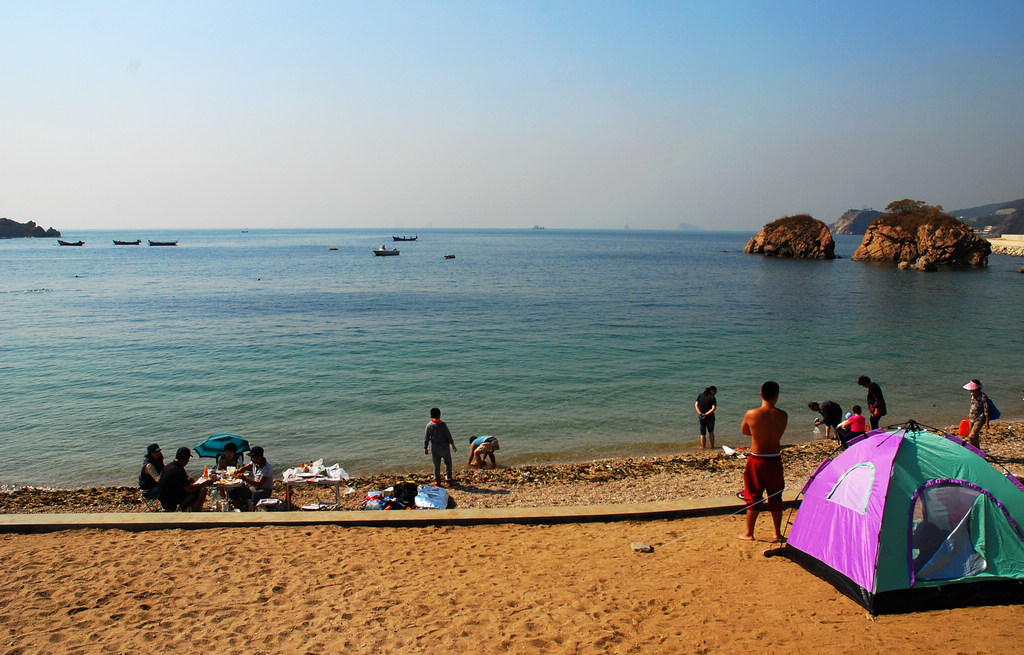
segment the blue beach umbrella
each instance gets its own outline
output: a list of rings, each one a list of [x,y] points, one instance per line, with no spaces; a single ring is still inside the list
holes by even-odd
[[[244,453],[250,449],[248,441],[238,435],[231,433],[217,433],[212,435],[199,444],[194,448],[194,452],[200,457],[209,457],[214,458],[223,453],[225,445],[229,443],[235,444],[238,453]]]

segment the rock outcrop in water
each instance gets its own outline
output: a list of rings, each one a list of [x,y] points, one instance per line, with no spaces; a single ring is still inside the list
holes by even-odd
[[[961,265],[979,267],[987,267],[991,247],[988,241],[976,235],[971,227],[959,220],[943,212],[940,206],[929,206],[919,201],[903,200],[889,205],[887,212],[870,225],[860,246],[852,256],[852,260],[865,261],[894,262],[903,268],[932,271],[939,265]]]
[[[0,238],[25,238],[29,237],[44,238],[48,237],[55,238],[61,236],[61,232],[52,228],[45,230],[32,221],[25,223],[21,223],[5,218],[0,218]]]
[[[829,229],[823,222],[805,214],[781,218],[764,226],[756,236],[750,239],[743,252],[754,254],[762,254],[769,257],[777,257],[811,259],[835,259],[835,242]]]
[[[855,235],[860,235],[865,234],[868,227],[872,222],[882,215],[882,212],[870,209],[865,209],[859,210],[851,209],[841,215],[842,216],[829,226],[832,234]]]

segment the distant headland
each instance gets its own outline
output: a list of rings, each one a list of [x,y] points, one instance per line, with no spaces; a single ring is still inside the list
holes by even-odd
[[[51,227],[45,230],[33,221],[29,221],[25,223],[21,223],[5,218],[0,218],[0,238],[28,238],[32,237],[41,238],[53,238],[62,236],[61,232]]]

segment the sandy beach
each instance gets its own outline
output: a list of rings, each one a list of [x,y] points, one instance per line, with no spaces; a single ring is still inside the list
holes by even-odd
[[[391,529],[334,527],[173,530],[139,533],[87,530],[38,535],[0,534],[0,546],[7,573],[0,582],[0,617],[4,626],[1,653],[311,653],[481,652],[486,653],[707,653],[878,652],[894,648],[926,652],[967,653],[1011,650],[1019,644],[1019,606],[994,606],[876,617],[788,559],[762,557],[768,543],[736,541],[742,518],[733,516],[661,521],[544,526],[492,526]],[[638,540],[654,545],[654,553],[634,553],[629,544]]]
[[[324,526],[177,529],[143,532],[83,529],[44,534],[0,534],[0,551],[7,573],[0,582],[1,653],[174,651],[185,653],[351,653],[476,651],[521,653],[808,652],[863,653],[900,646],[926,652],[988,652],[1013,648],[1019,643],[1019,606],[987,606],[874,617],[830,585],[784,557],[764,558],[770,530],[765,516],[759,523],[754,543],[737,541],[744,517],[740,514],[670,520],[550,525],[498,525],[389,528]],[[610,460],[526,471],[514,469],[460,474],[463,480],[452,492],[462,506],[540,505],[553,498],[565,504],[714,496],[738,487],[743,460],[708,452],[642,460]],[[1021,423],[994,423],[984,445],[1013,471],[1024,474]],[[789,485],[799,484],[832,445],[820,441],[786,448]],[[4,512],[27,510],[20,503],[48,501],[38,489],[35,496],[5,494]],[[110,491],[47,492],[79,495],[69,506]],[[633,552],[636,540],[653,545],[654,553]]]

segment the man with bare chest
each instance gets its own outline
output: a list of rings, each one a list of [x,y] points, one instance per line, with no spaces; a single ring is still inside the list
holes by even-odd
[[[781,456],[781,438],[788,424],[788,414],[775,407],[779,394],[779,385],[773,381],[767,381],[761,386],[762,405],[745,413],[741,427],[742,434],[751,436],[751,451],[744,473],[744,499],[747,505],[746,531],[737,537],[742,540],[754,541],[753,532],[764,494],[768,494],[766,503],[772,516],[773,526],[773,541],[781,541],[782,495],[785,486]]]

